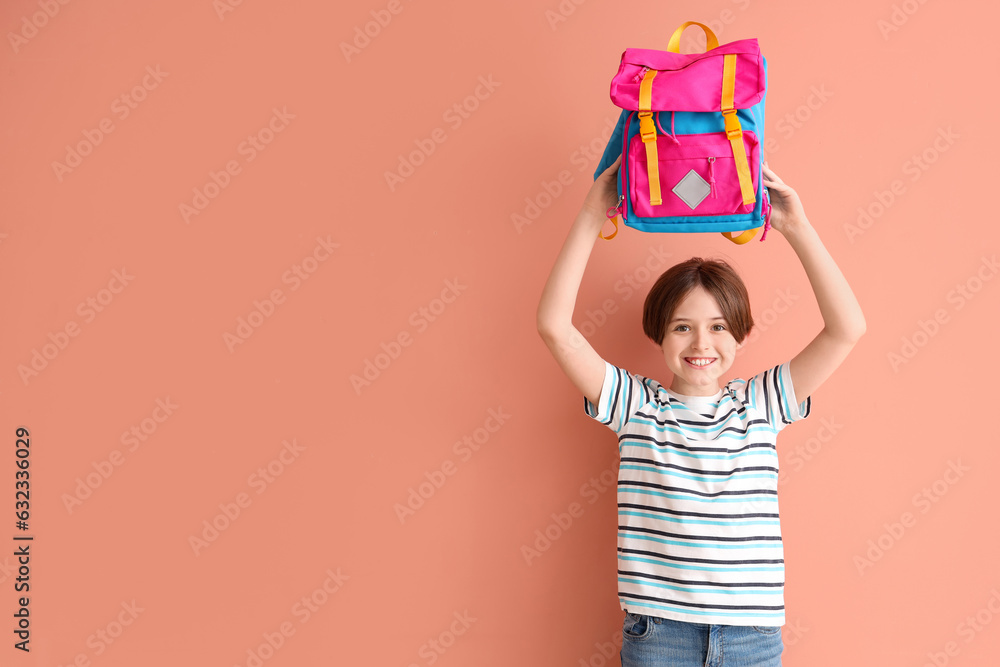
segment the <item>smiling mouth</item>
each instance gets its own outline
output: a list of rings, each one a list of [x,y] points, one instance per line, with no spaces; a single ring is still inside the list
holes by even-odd
[[[704,368],[709,366],[715,362],[716,358],[701,358],[689,357],[684,359],[689,366],[696,368]]]

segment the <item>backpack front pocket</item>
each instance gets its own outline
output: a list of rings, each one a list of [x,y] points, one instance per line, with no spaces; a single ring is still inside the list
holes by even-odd
[[[637,216],[655,218],[660,217],[724,215],[752,213],[754,205],[744,205],[732,146],[725,132],[699,134],[657,135],[656,140],[658,170],[662,203],[657,205],[650,204],[650,186],[645,147],[639,134],[632,136],[629,143],[628,183],[632,208]],[[742,135],[750,167],[753,191],[757,191],[758,184],[759,141],[754,132],[743,130]]]

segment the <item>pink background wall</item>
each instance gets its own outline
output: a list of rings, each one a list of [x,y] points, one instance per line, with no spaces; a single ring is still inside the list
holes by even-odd
[[[617,115],[607,91],[625,47],[664,48],[673,28],[686,19],[712,24],[722,42],[756,36],[769,63],[768,161],[800,193],[810,218],[853,286],[869,329],[846,363],[813,397],[813,415],[779,438],[786,577],[785,665],[987,665],[1000,656],[1000,543],[996,515],[997,434],[990,424],[997,364],[996,117],[996,8],[988,3],[722,0],[671,2],[211,2],[10,0],[0,10],[3,29],[0,308],[3,313],[0,606],[3,665],[307,665],[464,666],[617,664],[622,618],[616,594],[615,437],[583,414],[583,402],[534,331],[537,299]],[[605,359],[668,382],[659,351],[640,334],[641,300],[660,271],[695,254],[726,258],[745,276],[759,330],[731,371],[742,378],[795,356],[822,325],[804,270],[780,233],[737,247],[716,234],[650,235],[628,229],[596,247],[578,300],[577,321]],[[30,654],[13,649],[17,535],[30,534]],[[15,429],[30,429],[31,515],[27,532],[14,528]],[[690,30],[681,50],[703,49],[702,37]],[[554,521],[574,509],[568,528]]]

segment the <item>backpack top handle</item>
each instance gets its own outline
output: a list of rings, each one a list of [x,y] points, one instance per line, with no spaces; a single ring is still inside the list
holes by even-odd
[[[700,27],[705,32],[707,44],[706,45],[706,51],[719,47],[718,39],[712,30],[702,23],[691,21],[687,21],[677,28],[671,37],[668,44],[667,51],[675,53],[679,53],[680,41],[681,35],[686,28],[693,25]]]

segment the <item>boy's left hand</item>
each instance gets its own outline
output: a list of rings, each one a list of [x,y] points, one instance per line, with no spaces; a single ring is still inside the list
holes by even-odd
[[[767,187],[771,206],[770,225],[783,234],[795,225],[808,222],[800,199],[796,191],[786,184],[770,168],[764,161],[762,171],[764,187]]]
[[[616,206],[618,199],[617,178],[621,160],[621,154],[617,159],[596,179],[588,192],[584,202],[584,208],[603,220],[606,212],[611,207]]]

